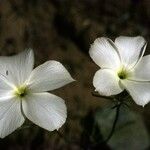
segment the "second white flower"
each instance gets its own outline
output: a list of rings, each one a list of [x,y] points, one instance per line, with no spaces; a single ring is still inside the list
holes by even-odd
[[[117,38],[116,37],[115,42],[114,42],[109,39],[104,37],[96,39],[94,43],[91,47],[89,53],[91,57],[96,64],[101,67],[101,69],[97,71],[95,75],[93,80],[93,84],[97,91],[102,95],[110,96],[111,95],[115,95],[120,93],[125,89],[127,90],[137,104],[140,105],[144,106],[146,104],[150,101],[150,66],[150,55],[145,56],[143,57],[145,50],[147,44],[144,38],[140,36],[134,37],[121,36]]]

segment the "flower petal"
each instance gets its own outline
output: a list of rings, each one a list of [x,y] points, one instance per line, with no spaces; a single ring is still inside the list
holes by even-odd
[[[99,94],[107,96],[114,95],[118,94],[123,91],[123,88],[120,86],[119,81],[120,79],[118,77],[112,70],[108,69],[102,69],[98,71],[97,71],[95,75],[93,80],[93,84],[96,89],[97,92],[98,90]]]
[[[130,79],[140,81],[150,81],[150,55],[146,55],[148,56],[144,56],[141,60],[135,67],[133,71],[133,74],[130,78]]]
[[[27,118],[37,125],[47,130],[52,131],[56,129],[58,129],[65,123],[67,115],[66,108],[66,106],[64,102],[61,98],[56,96],[49,93],[34,93],[34,94],[27,96],[26,99],[22,101],[24,114],[25,114]]]
[[[115,68],[115,69],[119,67],[120,65],[120,59],[118,54],[117,49],[113,42],[110,39],[102,37],[103,38],[99,38],[94,41],[94,44],[92,44],[89,52],[90,56],[96,64],[102,68],[113,68],[111,69]]]
[[[123,80],[121,81],[123,85],[124,85],[126,89],[132,97],[133,99],[136,103],[137,104],[143,106],[147,104],[150,100],[150,89],[149,91],[150,87],[150,83],[148,82],[140,82],[127,80]]]
[[[31,91],[37,92],[48,91],[56,89],[65,85],[73,81],[74,81],[70,74],[69,73],[62,64],[56,61],[48,61],[43,64],[39,66],[33,70],[29,79],[29,88],[33,90]]]
[[[5,76],[1,75],[0,76],[0,101],[3,101],[5,98],[6,100],[12,97],[14,85],[13,85],[9,82]]]
[[[30,49],[28,50],[26,50],[22,52],[17,55],[11,56],[1,56],[0,59],[0,66],[1,70],[0,71],[1,75],[5,76],[9,81],[15,85],[17,85],[21,84],[27,79],[31,72],[33,68],[34,62],[34,55],[32,50]]]
[[[11,133],[22,125],[24,121],[24,118],[22,114],[21,113],[21,109],[20,104],[21,106],[21,101],[17,99],[17,100],[11,97],[7,99],[7,98],[2,101],[0,101],[0,137],[3,138],[8,135],[11,134]]]
[[[121,36],[115,39],[115,43],[118,48],[123,64],[130,65],[131,65],[132,68],[139,60],[143,55],[145,51],[146,46],[146,42],[144,38],[140,36],[133,37]]]

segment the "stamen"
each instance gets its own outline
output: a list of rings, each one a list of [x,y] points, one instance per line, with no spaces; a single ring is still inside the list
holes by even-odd
[[[26,96],[27,94],[27,90],[26,86],[22,86],[20,87],[15,89],[15,94],[16,96],[21,98]]]
[[[124,68],[122,69],[118,72],[118,77],[123,80],[127,78],[129,76],[129,72],[125,69]]]

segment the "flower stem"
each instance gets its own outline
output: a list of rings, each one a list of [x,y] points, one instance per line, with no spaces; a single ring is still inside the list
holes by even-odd
[[[117,105],[116,108],[116,113],[115,117],[112,128],[110,133],[106,139],[105,142],[108,142],[111,138],[112,137],[116,127],[119,116],[120,108],[122,103],[121,103]]]
[[[115,98],[111,96],[110,97],[106,96],[103,96],[96,92],[91,92],[92,94],[92,96],[96,97],[103,98],[107,99],[112,100]]]

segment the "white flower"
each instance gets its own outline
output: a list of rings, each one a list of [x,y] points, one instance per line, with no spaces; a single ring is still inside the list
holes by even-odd
[[[101,69],[97,71],[95,75],[93,80],[93,84],[96,89],[99,93],[99,94],[108,96],[113,95],[119,94],[121,92],[125,89],[127,90],[137,104],[140,105],[144,106],[146,104],[150,101],[150,55],[145,56],[143,57],[145,50],[147,44],[144,38],[140,36],[135,37],[131,37],[121,36],[117,38],[116,37],[115,42],[114,42],[109,39],[104,37],[96,39],[94,43],[91,47],[89,53],[91,57],[96,64],[101,67]]]
[[[26,117],[34,123],[39,126],[47,130],[52,131],[61,127],[65,123],[67,115],[66,106],[63,100],[59,97],[49,93],[45,91],[53,90],[63,86],[73,81],[74,81],[68,72],[62,65],[62,64],[56,61],[48,61],[33,70],[34,62],[34,56],[32,50],[27,50],[15,56],[7,57],[0,57],[0,74],[1,72],[0,79],[0,137],[3,138],[15,130],[22,125]]]

